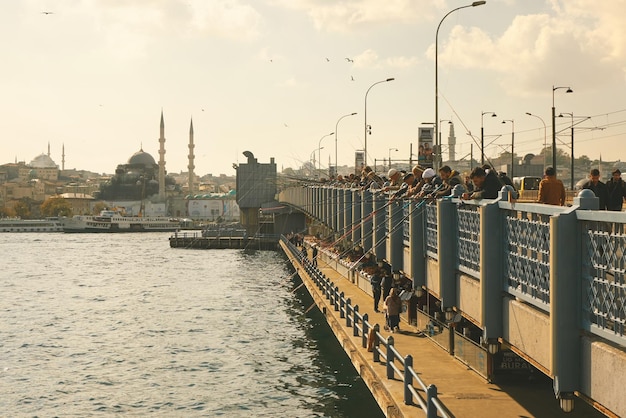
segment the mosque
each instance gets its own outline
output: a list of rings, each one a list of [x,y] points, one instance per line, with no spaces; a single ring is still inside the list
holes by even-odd
[[[159,144],[160,142],[160,159],[158,164],[153,157],[141,148],[128,159],[127,163],[118,165],[113,176],[106,182],[101,184],[99,192],[93,197],[110,202],[118,201],[140,201],[147,199],[157,202],[165,202],[169,194],[182,192],[174,178],[166,175],[164,154],[165,130],[163,114],[161,111]],[[190,131],[190,179],[193,175],[193,131],[193,122],[191,122]]]

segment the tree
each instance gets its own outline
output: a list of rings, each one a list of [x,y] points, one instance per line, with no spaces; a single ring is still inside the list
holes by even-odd
[[[46,199],[40,208],[42,216],[50,217],[63,216],[72,216],[72,208],[70,204],[66,199],[59,197],[53,197]]]
[[[30,218],[32,215],[29,202],[30,199],[26,198],[23,198],[18,201],[14,204],[13,209],[15,213],[15,215],[21,218],[26,219]]]
[[[104,210],[108,208],[107,207],[105,203],[101,201],[99,202],[97,202],[93,207],[93,211],[92,211],[94,215],[99,215],[103,209]]]

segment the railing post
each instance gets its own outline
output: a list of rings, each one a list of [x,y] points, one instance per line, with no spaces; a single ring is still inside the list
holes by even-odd
[[[456,204],[449,199],[440,199],[437,203],[437,212],[438,232],[437,237],[438,251],[439,281],[440,279],[442,309],[451,308],[456,305],[456,267],[458,264],[458,253],[457,249],[458,239],[458,231],[456,213]]]
[[[366,312],[363,316],[362,325],[363,330],[362,333],[362,347],[365,348],[367,347],[367,340],[369,332],[368,315]]]
[[[374,210],[373,223],[374,221],[373,230],[373,251],[376,257],[376,260],[382,260],[386,258],[386,236],[387,232],[386,224],[387,216],[389,209],[386,205],[387,203],[386,195],[382,192],[378,192],[373,195],[373,206]]]
[[[344,308],[346,305],[344,297],[344,292],[341,292],[339,295],[339,308],[340,318],[345,318]],[[347,307],[345,310],[346,311],[347,311]]]
[[[375,324],[373,330],[374,341],[373,344],[373,361],[376,362],[380,362],[380,358],[379,347],[380,343],[378,337],[379,332],[380,328],[379,324]]]
[[[503,335],[503,322],[502,318],[503,306],[502,292],[503,288],[503,268],[504,257],[507,257],[504,247],[505,238],[503,234],[498,203],[494,202],[483,206],[479,208],[480,214],[480,280],[479,284],[481,295],[481,322],[483,326],[483,338],[485,342],[493,342]]]
[[[388,240],[387,256],[391,265],[393,270],[403,270],[404,243],[403,222],[403,202],[395,200],[389,204],[389,213],[387,230],[388,232]]]
[[[363,218],[361,224],[362,234],[361,232],[362,245],[364,252],[368,252],[372,249],[373,235],[372,229],[373,225],[372,217],[368,216],[373,212],[373,201],[372,192],[364,189],[361,202],[362,205],[361,212]]]
[[[362,207],[361,198],[361,191],[357,189],[351,189],[352,197],[352,209],[351,221],[353,224],[352,236],[352,240],[355,245],[361,243],[362,236],[361,229],[361,217],[362,219],[361,211]]]
[[[427,387],[427,403],[426,418],[437,418],[438,414],[437,415],[437,410],[435,404],[433,403],[433,399],[437,398],[437,387],[432,384]]]
[[[412,397],[412,393],[409,388],[413,385],[413,376],[411,372],[413,365],[413,359],[411,355],[407,355],[404,360],[404,403],[407,405],[413,405]]]
[[[410,257],[411,269],[413,277],[413,289],[421,289],[426,283],[426,259],[425,255],[426,251],[426,218],[425,201],[411,203],[410,220]]]
[[[387,379],[394,379],[394,368],[393,370],[394,355],[393,351],[394,339],[392,335],[387,338],[386,349],[387,347],[386,354],[386,365]]]
[[[554,378],[554,392],[558,399],[566,398],[581,388],[580,380],[581,372],[581,319],[582,315],[581,296],[583,266],[581,261],[583,257],[581,240],[575,207],[550,218],[550,303],[551,355],[552,371]],[[610,249],[604,248],[604,252]]]
[[[358,305],[355,305],[352,311],[353,313],[353,336],[357,337],[359,335],[358,324],[359,319],[358,317],[358,313],[359,309]]]
[[[346,327],[351,327],[351,323],[352,321],[350,317],[350,311],[352,307],[351,304],[351,300],[349,297],[346,301],[345,317],[346,319]]]
[[[341,298],[341,296],[339,292],[339,289],[336,285],[333,290],[334,304],[334,309],[335,311],[339,311],[339,301]]]

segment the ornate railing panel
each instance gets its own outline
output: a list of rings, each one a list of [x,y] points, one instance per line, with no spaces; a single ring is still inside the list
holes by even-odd
[[[505,274],[509,292],[543,309],[549,309],[550,297],[549,287],[550,269],[549,265],[550,245],[550,215],[523,211],[510,210],[505,212],[504,238],[503,242],[507,246],[505,250]]]
[[[431,256],[437,258],[438,249],[437,216],[437,207],[435,203],[422,206],[426,212],[426,247]]]
[[[480,278],[480,220],[479,207],[472,205],[460,205],[457,210],[458,217],[457,221],[458,229],[458,240],[459,268],[471,274],[476,278]]]
[[[582,224],[583,238],[583,297],[584,325],[593,333],[618,342],[624,344],[626,324],[626,234],[624,234],[624,224],[620,222],[606,222],[585,220]]]

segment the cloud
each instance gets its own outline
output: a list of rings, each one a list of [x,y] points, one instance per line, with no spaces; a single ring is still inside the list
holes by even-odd
[[[377,52],[371,49],[367,49],[360,54],[354,57],[354,68],[390,68],[403,69],[415,66],[419,61],[417,57],[394,56],[383,59],[380,58]]]
[[[594,85],[607,85],[623,80],[626,73],[626,29],[619,18],[626,9],[626,1],[597,3],[585,0],[562,2],[552,1],[554,15],[542,14],[518,15],[499,37],[491,35],[479,28],[466,28],[459,26],[452,28],[447,39],[439,40],[439,62],[449,68],[455,66],[459,68],[476,69],[493,73],[508,91],[523,96],[545,91],[545,86],[553,83],[557,80],[562,83],[583,85],[592,80]],[[429,58],[434,60],[434,44],[426,51]]]
[[[371,29],[372,25],[393,23],[395,24],[412,23],[423,20],[431,20],[442,1],[430,2],[426,4],[412,0],[387,0],[383,2],[379,0],[347,0],[330,2],[326,0],[275,0],[271,3],[297,10],[304,10],[309,15],[317,29],[330,32],[345,32],[356,29]]]

